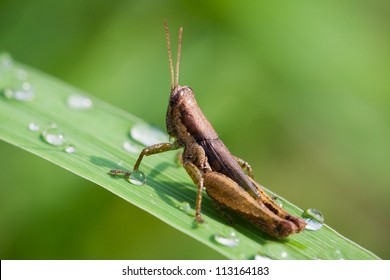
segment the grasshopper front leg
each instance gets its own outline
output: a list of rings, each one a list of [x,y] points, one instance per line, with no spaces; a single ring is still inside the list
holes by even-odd
[[[143,149],[138,158],[133,168],[133,171],[135,171],[139,169],[139,166],[144,156],[148,156],[151,155],[165,152],[178,149],[181,146],[176,142],[172,143],[161,143],[153,145]]]
[[[181,147],[177,142],[173,142],[175,143],[161,143],[150,146],[143,149],[140,154],[133,168],[133,172],[138,170],[144,156],[147,156],[159,153],[167,152],[168,151],[175,150]],[[118,174],[123,174],[127,177],[129,177],[131,173],[123,170],[110,170],[110,174],[114,176]]]

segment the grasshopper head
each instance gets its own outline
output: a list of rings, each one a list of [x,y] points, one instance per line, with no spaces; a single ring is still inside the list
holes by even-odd
[[[181,86],[177,85],[179,86],[174,86],[171,90],[168,107],[167,111],[166,120],[167,131],[170,136],[177,138],[177,134],[178,134],[176,125],[180,123],[181,114],[185,113],[187,111],[186,108],[191,107],[196,103],[193,90],[187,86]]]
[[[212,128],[198,106],[194,96],[193,90],[187,86],[179,86],[179,72],[181,48],[182,36],[182,26],[179,30],[178,49],[176,64],[176,71],[174,71],[173,66],[172,57],[168,27],[165,21],[164,22],[168,50],[168,54],[171,76],[171,92],[167,112],[166,119],[167,131],[170,136],[174,138],[183,145],[187,140],[191,141],[193,135],[199,135],[199,124],[202,124],[202,128],[206,125],[208,129]]]
[[[176,106],[180,104],[181,102],[185,102],[185,100],[193,100],[194,98],[194,93],[192,89],[188,86],[179,86],[179,85],[172,88],[169,101],[169,106]]]

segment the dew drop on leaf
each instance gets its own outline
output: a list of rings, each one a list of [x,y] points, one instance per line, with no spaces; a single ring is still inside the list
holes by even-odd
[[[29,101],[33,100],[35,96],[35,92],[32,86],[29,82],[21,82],[19,83],[14,83],[13,85],[7,86],[3,89],[3,93],[5,97],[12,100],[21,101]]]
[[[131,138],[142,144],[146,146],[149,146],[160,143],[165,143],[169,142],[169,138],[167,134],[159,128],[155,126],[145,123],[138,123],[140,124],[135,124],[130,130],[130,134]]]
[[[40,128],[38,124],[33,122],[32,122],[28,124],[28,130],[32,132],[36,132],[39,131]]]
[[[185,202],[180,203],[179,208],[181,210],[185,212],[189,212],[191,210],[191,206],[190,206],[189,202],[183,201]]]
[[[138,170],[131,172],[130,177],[129,175],[129,180],[132,184],[140,186],[145,184],[146,182],[146,176],[142,171]]]
[[[89,109],[91,108],[93,104],[91,99],[85,96],[81,95],[72,95],[67,98],[67,104],[68,108],[75,110],[84,110]]]
[[[54,124],[52,124],[52,125],[44,130],[41,135],[42,135],[43,140],[47,143],[54,146],[60,146],[64,144],[66,139],[65,140],[65,136],[61,130]]]
[[[266,256],[261,255],[257,254],[254,256],[254,260],[272,260],[272,259]]]
[[[71,145],[67,145],[64,149],[65,152],[69,154],[72,154],[76,152],[76,147],[74,145],[70,144]]]
[[[238,238],[236,233],[233,229],[229,228],[226,229],[214,235],[214,240],[218,243],[224,246],[229,247],[236,247],[239,243],[239,238]]]
[[[318,256],[318,259],[337,260],[344,260],[345,258],[342,252],[338,249],[330,248],[332,249],[327,249],[322,251]]]
[[[12,67],[13,65],[13,60],[10,54],[5,52],[1,52],[0,55],[0,71],[4,71]]]
[[[124,150],[130,153],[134,154],[138,154],[142,151],[141,150],[133,141],[128,140],[124,142],[123,142],[122,146]]]
[[[305,221],[307,224],[305,228],[305,229],[309,230],[316,231],[322,228],[324,222],[324,218],[322,214],[319,210],[313,208],[309,208],[303,212],[301,216]]]

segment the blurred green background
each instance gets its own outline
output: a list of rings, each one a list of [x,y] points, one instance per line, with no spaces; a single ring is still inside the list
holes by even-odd
[[[342,234],[383,258],[390,259],[389,226],[390,202],[390,2],[384,0],[312,1],[106,1],[0,0],[0,49],[8,52],[17,60],[42,70],[163,128],[170,84],[163,20],[168,19],[172,41],[176,42],[179,25],[184,27],[180,84],[191,86],[197,95],[198,102],[232,153],[251,163],[258,181],[302,208],[314,207],[321,210],[328,224]],[[41,159],[8,144],[0,142],[0,258],[7,259],[213,259],[222,256],[101,188]]]

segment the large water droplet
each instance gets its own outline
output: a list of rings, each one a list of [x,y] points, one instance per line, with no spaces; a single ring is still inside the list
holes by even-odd
[[[146,180],[146,176],[145,175],[142,171],[138,170],[131,172],[129,179],[130,183],[134,184],[139,186],[145,184]]]
[[[189,202],[185,202],[187,201],[180,203],[179,208],[181,210],[185,212],[189,212],[191,210],[191,206],[190,206]]]
[[[218,243],[227,247],[236,247],[239,243],[239,238],[238,238],[236,233],[233,229],[229,228],[225,229],[221,232],[214,235],[214,240]]]
[[[324,218],[322,214],[319,210],[313,208],[309,208],[303,212],[301,216],[305,221],[307,224],[305,228],[306,229],[314,231],[318,230],[322,228],[324,222]]]
[[[35,132],[39,131],[40,128],[38,124],[33,122],[32,122],[28,124],[28,129],[33,132]]]
[[[169,142],[169,138],[167,134],[163,131],[157,127],[146,123],[138,123],[140,124],[136,124],[131,128],[130,133],[130,135],[133,139],[146,146],[150,146],[154,144],[161,143],[165,143]]]
[[[64,144],[65,142],[65,136],[61,130],[56,126],[58,125],[53,124],[42,132],[42,137],[44,141],[51,145],[56,146],[60,146]]]
[[[141,151],[140,147],[133,142],[133,141],[128,140],[124,142],[123,142],[122,146],[124,150],[133,154],[139,154]]]
[[[6,98],[15,100],[20,101],[29,101],[33,100],[35,96],[35,92],[31,84],[27,82],[22,82],[18,84],[13,86],[7,87],[4,88],[4,95]]]
[[[71,145],[67,145],[64,149],[65,152],[69,154],[72,154],[76,152],[76,147],[74,145],[70,144]]]
[[[85,96],[81,95],[72,95],[67,98],[67,105],[70,109],[79,110],[84,110],[89,109],[91,108],[93,104],[91,99]]]

